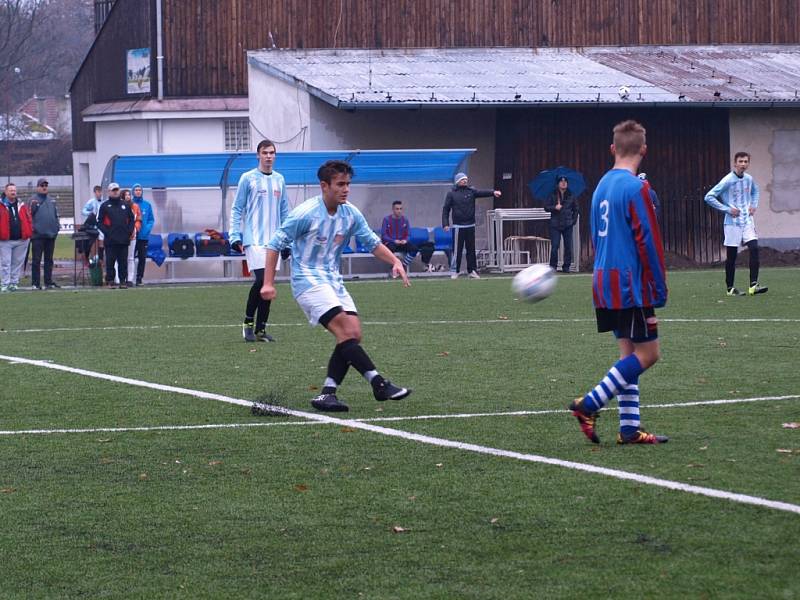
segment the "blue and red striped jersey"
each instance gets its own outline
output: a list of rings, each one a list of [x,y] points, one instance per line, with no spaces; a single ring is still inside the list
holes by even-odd
[[[649,186],[626,169],[612,169],[602,177],[593,195],[591,210],[591,234],[595,254],[593,280],[593,299],[595,308],[621,309],[635,307],[660,307],[666,304],[668,293],[662,239],[649,191]]]
[[[381,230],[381,238],[383,243],[390,243],[399,240],[407,240],[409,236],[410,227],[408,219],[404,216],[396,218],[392,215],[386,215],[383,220]]]

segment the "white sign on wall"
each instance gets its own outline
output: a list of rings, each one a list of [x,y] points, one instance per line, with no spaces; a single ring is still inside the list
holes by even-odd
[[[139,48],[127,50],[127,94],[139,94],[150,93],[150,48]]]

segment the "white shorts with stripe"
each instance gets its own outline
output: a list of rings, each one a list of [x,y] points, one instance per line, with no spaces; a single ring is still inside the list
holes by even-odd
[[[309,321],[310,325],[314,326],[319,323],[319,319],[328,311],[339,306],[346,312],[358,312],[352,298],[344,287],[341,288],[341,293],[338,293],[330,284],[320,284],[314,286],[297,296],[296,301],[305,314]]]
[[[754,224],[751,222],[744,226],[732,225],[724,225],[724,246],[735,247],[739,247],[749,242],[749,241],[758,239],[755,229]]]

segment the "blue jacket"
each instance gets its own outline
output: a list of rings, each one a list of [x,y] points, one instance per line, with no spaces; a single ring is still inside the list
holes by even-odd
[[[593,300],[595,308],[620,309],[638,307],[663,307],[667,300],[666,273],[661,235],[648,185],[630,172],[622,169],[612,169],[603,176],[594,192],[591,209],[591,231],[595,254],[593,280]]]
[[[133,202],[139,206],[141,210],[142,224],[136,238],[138,240],[148,240],[151,232],[155,223],[154,213],[151,204],[143,198],[145,197],[137,198],[134,193],[133,198]],[[131,188],[132,194],[136,187],[143,187],[137,183]]]

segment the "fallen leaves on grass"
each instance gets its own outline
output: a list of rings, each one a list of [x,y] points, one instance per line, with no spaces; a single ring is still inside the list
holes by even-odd
[[[350,433],[355,431],[355,429],[351,427],[345,426],[344,426],[340,428],[340,431],[343,433]]]
[[[782,427],[788,429],[799,429],[800,427],[800,423],[796,422],[787,422],[789,423],[784,423],[783,422]]]
[[[4,494],[8,494],[16,492],[16,489],[12,487],[9,487],[5,488],[0,488],[0,493]]]
[[[507,320],[510,318],[506,315],[499,315],[498,318],[498,320]]]
[[[690,463],[685,466],[688,468],[704,468],[705,466],[704,464],[698,463]]]
[[[438,468],[442,468],[443,467],[443,463],[436,463],[436,465],[434,465]]]
[[[309,486],[302,484],[297,484],[293,486],[293,489],[298,492],[305,492],[309,490]]]
[[[209,466],[216,466],[224,463],[223,462],[222,460],[213,460],[208,463]]]
[[[149,479],[149,477],[147,473],[145,472],[139,474],[138,478],[140,481],[144,481]]]
[[[308,389],[310,390],[308,391],[315,391],[319,389],[319,387],[315,385],[309,385]]]
[[[441,357],[445,357],[449,356],[449,352],[445,351],[441,352],[436,354],[438,355],[436,356]]]
[[[258,349],[256,348],[253,348],[249,349],[250,354],[251,353],[254,353],[258,351]]]
[[[408,531],[407,529],[402,527],[398,525],[396,525],[392,527],[392,532],[395,533],[404,533]]]

